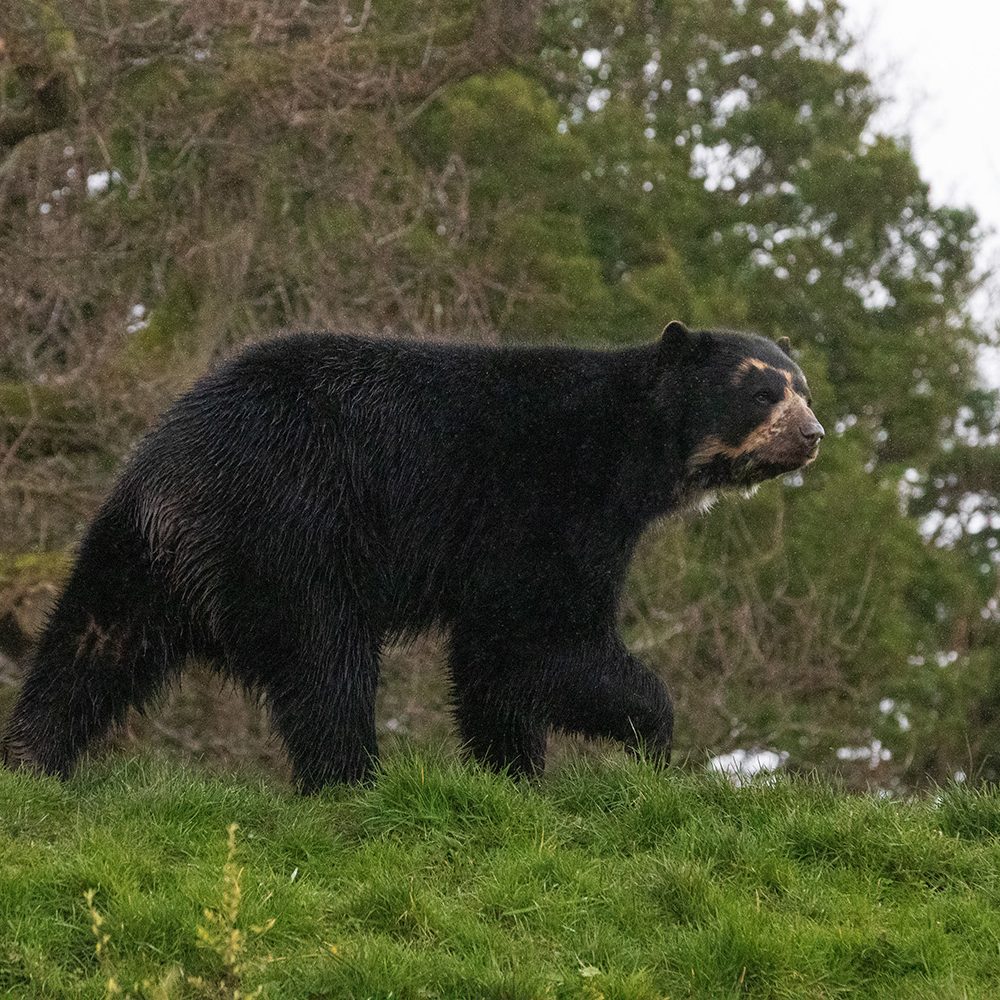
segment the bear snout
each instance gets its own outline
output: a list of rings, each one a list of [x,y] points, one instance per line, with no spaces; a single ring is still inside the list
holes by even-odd
[[[820,441],[825,435],[825,431],[822,425],[814,417],[800,426],[800,433],[805,438],[811,449],[817,448]]]

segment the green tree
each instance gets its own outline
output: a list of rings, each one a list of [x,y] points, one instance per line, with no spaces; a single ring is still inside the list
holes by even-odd
[[[178,4],[161,0],[13,0],[0,18],[0,548],[13,571],[0,575],[0,615],[23,631],[38,584],[37,554],[70,546],[133,440],[169,397],[223,350],[281,327],[324,327],[411,335],[617,344],[651,339],[669,318],[791,337],[830,433],[817,467],[742,504],[727,501],[707,520],[657,529],[644,543],[624,611],[635,648],[657,663],[676,688],[680,746],[698,754],[734,745],[773,744],[802,766],[839,767],[836,748],[881,742],[894,756],[877,764],[878,780],[911,782],[956,772],[996,776],[1000,713],[996,553],[1000,540],[995,397],[976,385],[973,360],[987,333],[969,316],[969,295],[977,288],[975,219],[971,211],[932,205],[904,138],[877,133],[871,120],[881,101],[864,72],[844,67],[852,45],[838,1],[669,0],[447,1],[432,6],[391,1],[302,5],[295,0]],[[866,762],[849,765],[860,783],[870,775]]]

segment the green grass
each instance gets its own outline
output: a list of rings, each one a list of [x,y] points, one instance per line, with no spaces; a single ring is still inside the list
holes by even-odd
[[[375,787],[301,799],[274,783],[200,776],[172,765],[135,760],[88,766],[69,784],[0,772],[0,995],[20,997],[103,997],[111,990],[158,997],[230,996],[397,998],[672,997],[995,997],[1000,983],[1000,795],[954,788],[933,799],[905,802],[847,796],[805,780],[733,790],[724,780],[613,760],[565,765],[537,786],[522,787],[453,761],[403,755],[391,759]],[[234,851],[227,849],[227,828],[235,822]]]

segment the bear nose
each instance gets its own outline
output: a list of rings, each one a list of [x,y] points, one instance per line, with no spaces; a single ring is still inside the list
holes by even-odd
[[[800,426],[801,435],[807,440],[810,445],[816,445],[825,435],[824,427],[814,418]]]

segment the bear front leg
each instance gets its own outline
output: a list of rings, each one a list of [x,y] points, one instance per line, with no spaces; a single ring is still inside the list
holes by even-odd
[[[548,647],[537,651],[540,695],[544,699],[550,724],[555,728],[593,738],[610,738],[619,741],[629,750],[662,765],[669,763],[672,743],[673,707],[666,687],[658,677],[627,651],[617,635],[611,631],[590,641]]]
[[[537,776],[544,769],[548,723],[539,714],[530,677],[526,676],[516,650],[507,650],[453,639],[449,663],[452,682],[453,710],[462,742],[468,753],[490,770],[507,773],[516,778]]]

